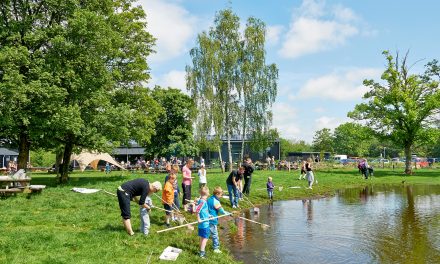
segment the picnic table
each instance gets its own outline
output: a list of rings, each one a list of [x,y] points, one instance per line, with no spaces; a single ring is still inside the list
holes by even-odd
[[[25,192],[28,193],[36,192],[40,192],[47,186],[43,185],[30,185],[31,179],[32,178],[15,178],[7,176],[0,176],[0,194],[6,195],[7,194],[13,194]]]

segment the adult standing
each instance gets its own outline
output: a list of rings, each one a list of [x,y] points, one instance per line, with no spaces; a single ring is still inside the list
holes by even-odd
[[[243,165],[244,169],[244,173],[243,174],[245,183],[243,189],[243,194],[245,194],[248,196],[249,196],[252,179],[252,174],[254,170],[252,162],[253,161],[249,158],[247,158],[244,163]]]
[[[139,205],[147,209],[151,208],[145,203],[146,197],[162,189],[160,182],[156,181],[151,184],[146,180],[142,178],[139,178],[126,182],[117,188],[117,195],[121,212],[121,215],[124,227],[129,235],[135,235],[132,229],[131,222],[130,202],[135,196],[140,196],[139,201]]]
[[[239,207],[238,203],[239,199],[239,195],[238,191],[239,185],[243,177],[244,169],[244,167],[241,167],[237,170],[233,170],[229,175],[226,181],[227,186],[229,195],[229,198],[232,208],[236,208]]]
[[[191,199],[191,189],[193,176],[192,178],[191,173],[191,168],[193,164],[194,163],[192,159],[188,159],[185,166],[182,167],[182,176],[183,174],[182,188],[183,194],[182,203],[185,211],[189,210],[188,209],[188,205],[187,205]]]

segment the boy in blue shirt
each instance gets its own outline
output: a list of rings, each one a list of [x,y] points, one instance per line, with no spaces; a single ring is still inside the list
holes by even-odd
[[[221,187],[219,186],[218,186],[214,188],[213,195],[209,197],[207,201],[209,213],[213,219],[209,220],[209,229],[212,236],[214,252],[217,253],[222,253],[219,248],[220,246],[217,226],[218,224],[218,218],[219,214],[227,214],[227,213],[222,207],[221,202],[220,204],[220,199],[222,196],[223,192]]]
[[[196,209],[198,224],[198,235],[200,238],[200,251],[199,255],[201,258],[205,258],[205,248],[210,235],[209,223],[208,219],[210,218],[208,207],[207,200],[209,193],[209,189],[206,187],[202,187],[200,190],[200,194],[201,196],[198,202]]]

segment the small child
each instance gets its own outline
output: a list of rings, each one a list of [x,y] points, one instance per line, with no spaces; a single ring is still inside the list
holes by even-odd
[[[214,217],[214,219],[209,220],[209,226],[210,232],[212,235],[214,253],[223,253],[219,250],[220,245],[217,226],[218,224],[218,220],[217,218],[219,214],[227,214],[227,212],[223,210],[221,203],[220,204],[220,199],[222,196],[223,192],[222,187],[218,186],[214,188],[213,195],[209,197],[207,201],[209,213],[211,217]]]
[[[270,200],[273,200],[273,193],[274,185],[272,181],[272,177],[268,177],[267,185],[267,189],[268,195]]]
[[[147,196],[145,202],[145,203],[147,206],[147,208],[143,207],[145,206],[140,206],[140,214],[141,218],[140,227],[140,232],[144,234],[144,235],[148,235],[149,234],[150,224],[150,219],[149,214],[152,206],[153,206],[151,197],[149,196]]]
[[[199,189],[206,186],[207,184],[206,171],[205,166],[206,165],[202,164],[199,166],[202,167],[198,170],[199,182]]]
[[[199,255],[201,258],[205,258],[205,248],[210,235],[209,221],[203,221],[209,219],[210,216],[209,213],[208,207],[207,200],[209,193],[209,189],[206,187],[202,187],[200,190],[200,194],[201,196],[199,200],[196,208],[198,224],[198,235],[200,238],[200,251]]]
[[[166,210],[168,210],[164,213],[166,213],[166,226],[170,228],[170,219],[174,218],[174,216],[172,212],[173,208],[174,198],[174,191],[173,184],[176,179],[176,175],[174,173],[170,173],[168,180],[165,184],[163,190],[162,195],[162,199],[165,211]]]

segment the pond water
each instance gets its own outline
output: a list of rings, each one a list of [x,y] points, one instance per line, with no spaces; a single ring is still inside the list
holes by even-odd
[[[339,191],[334,197],[319,199],[296,200],[276,202],[269,206],[262,206],[258,215],[253,214],[252,210],[244,213],[242,216],[271,225],[267,230],[258,225],[235,218],[236,229],[231,232],[224,230],[219,232],[227,234],[224,240],[235,257],[245,263],[392,263],[440,263],[440,186],[401,186],[394,187],[366,187],[362,189],[347,189]]]

